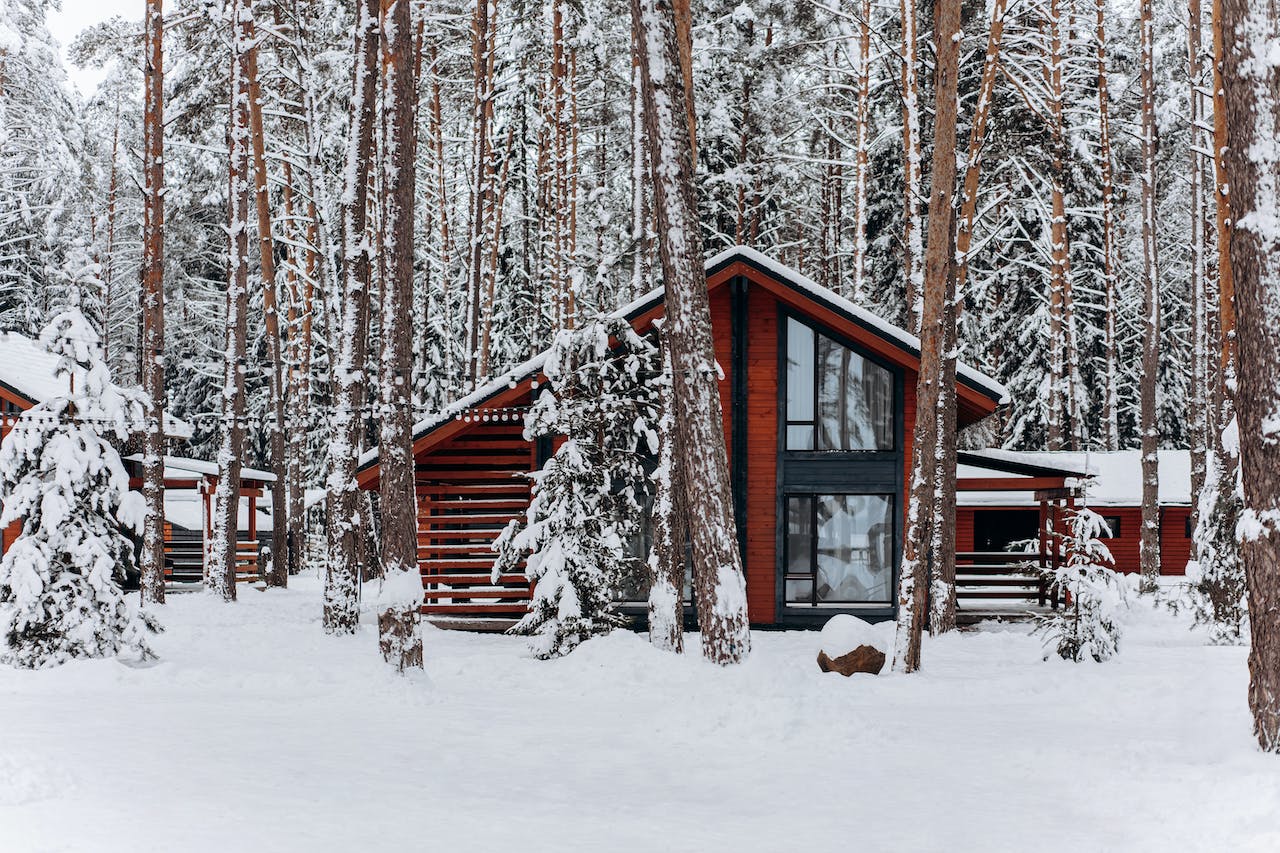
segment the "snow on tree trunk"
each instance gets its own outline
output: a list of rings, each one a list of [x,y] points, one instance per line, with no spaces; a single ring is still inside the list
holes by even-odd
[[[920,211],[920,199],[923,192],[921,135],[919,97],[919,71],[917,55],[917,13],[916,0],[900,0],[902,45],[900,82],[901,86],[903,125],[902,131],[904,172],[903,265],[905,276],[904,300],[907,310],[907,328],[914,333],[919,333],[923,309],[922,295],[925,284],[923,233]]]
[[[658,434],[659,414],[653,379],[659,374],[659,353],[652,343],[637,336],[626,321],[613,319],[589,323],[576,330],[563,330],[555,337],[543,370],[551,386],[541,394],[526,418],[526,438],[565,436],[565,440],[539,472],[533,473],[533,495],[523,523],[514,519],[495,541],[494,583],[525,561],[525,574],[535,585],[530,611],[510,632],[532,636],[531,649],[538,658],[560,657],[591,637],[607,633],[622,623],[614,607],[616,595],[624,582],[642,570],[638,560],[628,556],[627,544],[638,534],[645,475],[641,453],[660,451]]]
[[[1050,653],[1077,663],[1088,657],[1100,663],[1117,654],[1121,631],[1115,615],[1122,603],[1124,589],[1112,569],[1113,559],[1102,538],[1111,535],[1103,518],[1085,506],[1072,511],[1068,518],[1067,561],[1051,573],[1049,580],[1052,590],[1063,602],[1062,606],[1038,622],[1036,632],[1046,635],[1046,644],[1053,647]],[[1062,547],[1056,541],[1053,547]]]
[[[0,446],[0,530],[20,520],[21,532],[0,560],[0,662],[31,669],[57,665],[75,658],[108,657],[126,653],[149,657],[145,634],[159,628],[149,616],[131,611],[120,584],[137,566],[130,530],[141,531],[148,508],[140,494],[128,490],[128,476],[111,440],[121,444],[148,418],[146,394],[114,386],[99,350],[97,334],[80,312],[77,300],[51,320],[40,335],[40,344],[59,358],[54,374],[69,390],[22,413]]]
[[[417,561],[417,521],[414,459],[412,449],[412,323],[416,133],[414,117],[416,78],[414,73],[412,25],[409,0],[382,0],[383,75],[382,112],[386,128],[382,156],[382,198],[383,236],[381,249],[386,265],[381,323],[382,418],[380,435],[379,474],[383,569],[378,597],[380,646],[384,659],[399,671],[423,666],[422,641],[419,628],[419,611],[424,597]]]
[[[907,522],[898,592],[898,621],[893,664],[895,671],[914,672],[921,666],[922,631],[928,616],[928,603],[931,581],[945,578],[944,567],[933,568],[932,562],[942,556],[934,552],[934,527],[942,524],[942,506],[936,493],[938,469],[947,454],[940,429],[947,420],[942,386],[946,381],[946,349],[953,335],[947,329],[956,319],[945,303],[954,294],[956,143],[960,8],[960,0],[940,0],[936,7],[936,40],[934,149],[931,167],[931,197],[920,333],[921,360],[917,388],[917,415],[913,436],[911,475]],[[954,476],[954,456],[950,467]]]
[[[664,339],[662,346],[663,373],[659,396],[660,413],[657,425],[659,454],[657,468],[654,474],[654,495],[651,513],[652,541],[647,565],[650,582],[648,613],[650,642],[658,648],[679,653],[683,651],[683,594],[688,534],[684,490],[680,468],[681,452],[677,445],[680,431],[676,430],[669,348]]]
[[[229,159],[228,224],[227,228],[230,263],[226,303],[226,336],[223,356],[222,433],[217,458],[218,470],[213,527],[206,568],[206,583],[211,592],[228,602],[236,599],[237,530],[239,513],[241,469],[244,455],[246,410],[245,385],[247,338],[248,244],[250,181],[249,87],[246,62],[251,45],[252,11],[247,0],[233,0],[227,13],[232,31],[230,122],[228,135]]]
[[[745,584],[734,524],[731,489],[706,284],[702,263],[701,238],[689,127],[684,112],[686,94],[680,78],[679,50],[671,0],[632,0],[633,22],[640,47],[641,75],[654,176],[654,193],[674,377],[674,396],[689,516],[694,573],[694,592],[705,658],[719,664],[739,663],[750,651]]]
[[[359,582],[363,572],[363,527],[373,521],[361,512],[355,473],[361,448],[362,418],[366,377],[364,369],[369,321],[370,284],[372,267],[367,174],[371,158],[376,102],[379,0],[363,0],[359,7],[354,37],[350,130],[346,149],[340,210],[342,221],[341,299],[334,380],[334,397],[327,465],[327,537],[329,551],[325,569],[324,630],[332,634],[354,633],[359,619]]]
[[[1158,452],[1160,433],[1156,400],[1159,365],[1161,318],[1158,261],[1155,229],[1157,225],[1156,182],[1157,132],[1155,110],[1153,0],[1141,0],[1139,21],[1142,106],[1141,121],[1141,164],[1140,168],[1143,302],[1142,311],[1142,371],[1139,391],[1142,486],[1142,513],[1140,554],[1141,592],[1157,591],[1160,571],[1159,489]]]
[[[262,108],[262,92],[258,74],[258,38],[254,21],[250,16],[247,25],[249,43],[245,60],[245,71],[247,83],[257,236],[263,292],[263,309],[268,358],[268,391],[271,419],[268,425],[271,469],[276,479],[272,487],[272,542],[270,567],[262,573],[268,586],[285,587],[288,579],[288,536],[290,511],[286,493],[289,474],[286,462],[286,401],[284,385],[284,360],[278,308],[278,287],[275,261]]]
[[[1224,35],[1232,46],[1222,67],[1228,139],[1225,163],[1231,190],[1229,198],[1234,228],[1230,249],[1237,306],[1237,412],[1243,508],[1237,533],[1248,590],[1251,634],[1249,704],[1259,745],[1264,751],[1280,753],[1280,62],[1280,3],[1222,0]]]
[[[1193,532],[1195,554],[1187,569],[1193,616],[1196,624],[1205,626],[1213,643],[1227,645],[1243,644],[1248,629],[1247,590],[1236,534],[1242,503],[1238,481],[1239,471],[1238,444],[1234,420],[1218,449],[1208,455],[1206,462],[1206,488],[1198,495],[1199,521]]]
[[[145,69],[143,169],[142,298],[142,328],[139,358],[141,386],[150,399],[150,410],[142,443],[142,465],[143,491],[148,508],[140,557],[140,590],[143,603],[164,603],[164,397],[164,199],[163,130],[164,124],[163,25],[162,0],[148,0],[145,21],[146,62]]]

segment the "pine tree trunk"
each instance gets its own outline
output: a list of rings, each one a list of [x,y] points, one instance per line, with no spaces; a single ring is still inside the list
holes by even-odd
[[[1206,301],[1206,243],[1204,229],[1204,157],[1200,149],[1206,148],[1201,130],[1203,101],[1201,93],[1202,61],[1202,20],[1200,0],[1188,0],[1188,65],[1190,146],[1189,231],[1191,256],[1189,289],[1190,331],[1190,348],[1188,392],[1189,436],[1191,487],[1191,524],[1194,531],[1199,525],[1199,495],[1205,490],[1207,460],[1213,396],[1207,362],[1208,345]]]
[[[1050,182],[1051,187],[1050,260],[1049,304],[1050,314],[1050,378],[1047,425],[1047,450],[1054,451],[1064,449],[1067,443],[1066,436],[1072,425],[1064,422],[1069,405],[1068,398],[1072,391],[1068,378],[1069,366],[1069,305],[1068,262],[1069,254],[1065,199],[1065,171],[1066,149],[1065,124],[1063,111],[1064,85],[1063,65],[1064,59],[1063,21],[1060,0],[1051,0],[1047,24],[1049,31],[1048,47],[1049,51],[1044,73],[1048,93],[1051,146]]]
[[[472,25],[472,51],[474,83],[472,156],[473,181],[471,191],[470,227],[468,237],[469,269],[468,375],[473,388],[482,378],[480,360],[484,249],[487,218],[492,190],[491,174],[490,127],[493,105],[493,61],[490,32],[493,26],[490,19],[496,0],[477,0]]]
[[[1273,58],[1276,43],[1280,43],[1280,6],[1276,0],[1222,0],[1222,34],[1232,46],[1222,68],[1226,127],[1230,144],[1226,147],[1225,166],[1231,189],[1229,197],[1233,232],[1230,247],[1237,310],[1238,390],[1235,400],[1239,429],[1241,478],[1245,503],[1240,531],[1241,555],[1247,581],[1251,635],[1249,703],[1260,748],[1280,754],[1280,448],[1276,415],[1280,408],[1280,237],[1273,220],[1280,173],[1280,153],[1274,144],[1280,133],[1280,71]]]
[[[641,50],[641,79],[653,161],[655,206],[658,224],[659,250],[667,295],[665,305],[674,375],[674,391],[693,556],[695,598],[705,658],[720,665],[741,662],[750,650],[745,585],[734,525],[731,490],[705,276],[702,264],[701,238],[689,132],[685,108],[687,94],[675,71],[680,68],[678,43],[671,0],[632,0],[633,20]]]
[[[165,599],[164,556],[164,404],[165,400],[163,355],[164,337],[164,267],[163,64],[163,25],[162,0],[148,0],[146,19],[146,45],[143,171],[144,186],[142,284],[142,339],[139,357],[142,387],[152,403],[142,443],[142,467],[143,491],[148,510],[140,556],[140,593],[143,604],[161,604]],[[104,332],[109,326],[109,314],[104,320]]]
[[[245,389],[247,322],[249,200],[251,192],[250,157],[250,120],[248,58],[252,43],[252,12],[247,0],[233,0],[230,17],[232,27],[230,125],[228,135],[229,162],[228,239],[229,270],[226,309],[226,336],[222,401],[222,436],[217,457],[218,477],[214,523],[207,581],[211,591],[227,601],[236,599],[236,562],[241,470],[244,453],[246,408]]]
[[[995,81],[1000,68],[1000,50],[1003,38],[1004,18],[1008,0],[994,0],[982,73],[970,132],[956,239],[957,256],[956,287],[958,298],[963,299],[977,208],[983,146],[993,101]]]
[[[679,435],[675,417],[672,385],[663,385],[660,399],[661,413],[658,427],[659,459],[652,513],[652,540],[649,565],[651,587],[648,611],[651,643],[659,648],[679,653],[683,651],[683,599],[684,573],[688,535],[686,508],[684,498],[685,485],[680,466],[683,450],[678,447]],[[670,348],[664,332],[660,330],[663,363],[670,379]]]
[[[920,331],[921,315],[921,292],[924,285],[923,239],[919,200],[922,192],[921,165],[922,158],[920,120],[918,66],[916,45],[917,35],[917,15],[916,0],[900,0],[902,27],[901,87],[903,100],[904,209],[903,228],[903,250],[905,278],[904,298],[908,329],[914,333]]]
[[[870,174],[871,96],[871,30],[872,0],[861,0],[858,36],[857,103],[855,118],[855,152],[853,244],[851,299],[857,304],[863,297],[866,274],[867,241],[866,237],[868,189]]]
[[[262,94],[258,73],[256,28],[251,17],[247,25],[250,42],[244,64],[247,79],[257,236],[263,291],[263,308],[268,357],[268,393],[271,418],[269,441],[272,472],[276,478],[272,488],[272,542],[270,568],[263,573],[266,584],[273,587],[286,587],[289,571],[288,546],[288,528],[289,509],[286,492],[288,473],[286,462],[286,402],[283,384],[283,357],[278,305],[278,291],[265,148],[265,137],[261,103]]]
[[[1225,161],[1228,144],[1227,110],[1225,100],[1223,73],[1226,51],[1223,18],[1223,0],[1213,0],[1213,88],[1215,197],[1218,268],[1217,275],[1219,307],[1220,369],[1221,384],[1219,391],[1221,406],[1218,423],[1227,424],[1231,418],[1231,395],[1229,389],[1234,381],[1235,365],[1235,334],[1236,314],[1234,300],[1234,280],[1232,260],[1230,250],[1233,226],[1229,200],[1230,181]]]
[[[382,656],[399,671],[423,666],[423,650],[418,624],[423,595],[417,560],[417,521],[414,456],[412,450],[412,327],[416,135],[414,108],[416,85],[409,0],[382,0],[383,64],[383,114],[386,125],[382,170],[383,252],[387,259],[381,326],[383,407],[379,459],[379,491],[382,526],[383,587],[380,596],[379,633]]]
[[[945,347],[954,335],[947,327],[954,322],[954,312],[948,317],[947,297],[954,292],[954,189],[956,181],[956,152],[959,43],[961,0],[938,0],[935,6],[935,115],[927,248],[921,320],[920,369],[917,387],[917,416],[913,437],[910,493],[898,596],[898,622],[893,665],[895,671],[914,672],[921,666],[922,633],[927,616],[930,579],[944,576],[945,569],[932,569],[935,526],[942,526],[941,507],[935,500],[939,448],[945,446],[939,427],[947,418],[927,415],[944,409],[942,387],[946,381]]]
[[[1103,405],[1102,420],[1104,449],[1110,451],[1119,450],[1118,390],[1119,371],[1116,333],[1117,283],[1114,208],[1113,161],[1110,126],[1110,97],[1108,85],[1106,33],[1105,28],[1106,0],[1096,0],[1096,52],[1099,130],[1099,160],[1101,185],[1102,253],[1104,301],[1103,336],[1104,363],[1103,372]]]
[[[1156,136],[1153,37],[1153,0],[1142,0],[1139,21],[1142,106],[1141,157],[1141,225],[1143,260],[1142,377],[1139,391],[1143,497],[1140,560],[1141,575],[1140,588],[1144,593],[1157,590],[1160,570],[1160,546],[1158,476],[1159,425],[1156,398],[1159,364],[1159,342],[1161,325],[1156,238],[1156,207],[1155,184],[1157,141]]]
[[[325,579],[324,629],[331,634],[354,633],[359,618],[359,581],[364,572],[364,531],[373,520],[361,512],[355,474],[362,443],[361,412],[364,402],[365,370],[372,266],[368,195],[375,115],[378,62],[378,0],[362,0],[355,33],[351,119],[344,172],[346,183],[341,200],[342,242],[342,282],[341,317],[335,336],[334,398],[329,455],[327,535],[329,547]]]

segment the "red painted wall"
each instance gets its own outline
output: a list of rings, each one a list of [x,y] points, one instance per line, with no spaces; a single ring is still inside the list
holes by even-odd
[[[1141,509],[1137,507],[1122,507],[1100,506],[1093,509],[1106,519],[1119,518],[1119,536],[1105,541],[1119,572],[1134,573],[1140,571],[1140,539]],[[1161,530],[1161,575],[1184,576],[1186,564],[1191,552],[1191,543],[1185,534],[1185,521],[1189,514],[1188,507],[1167,507],[1162,509]],[[974,549],[974,512],[1027,509],[1026,505],[1018,507],[958,507],[956,523],[957,550],[962,552]]]

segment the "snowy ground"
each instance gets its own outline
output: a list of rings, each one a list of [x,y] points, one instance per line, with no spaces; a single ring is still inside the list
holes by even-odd
[[[1039,641],[1020,630],[971,633],[927,643],[925,672],[912,676],[824,676],[814,664],[816,633],[756,633],[749,663],[729,670],[652,651],[642,637],[624,632],[586,645],[562,661],[543,663],[526,657],[521,639],[427,630],[428,678],[408,681],[390,676],[377,657],[374,631],[336,640],[320,632],[318,587],[306,578],[288,592],[243,591],[240,603],[227,607],[199,594],[171,597],[159,665],[139,670],[105,660],[34,673],[0,669],[0,851],[361,851],[365,850],[548,851],[1107,851],[1280,850],[1280,763],[1254,751],[1245,704],[1245,650],[1209,647],[1167,616],[1145,613],[1129,626],[1119,659],[1101,666],[1041,662]]]

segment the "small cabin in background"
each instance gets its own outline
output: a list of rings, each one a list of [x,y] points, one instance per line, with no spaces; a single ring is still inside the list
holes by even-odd
[[[1140,570],[1142,491],[1141,456],[1137,450],[1111,452],[1042,452],[986,451],[961,455],[957,475],[960,480],[979,481],[991,473],[990,465],[997,463],[1016,472],[1008,476],[1029,480],[1042,475],[1046,469],[1068,475],[1085,491],[1078,490],[1072,502],[1077,505],[1083,501],[1106,520],[1111,532],[1107,543],[1117,570],[1128,574]],[[995,488],[987,490],[960,490],[957,496],[956,538],[958,551],[987,552],[1005,551],[1019,542],[1037,540],[1046,512],[1031,490],[1003,491]],[[1183,576],[1192,553],[1190,459],[1187,450],[1160,450],[1158,455],[1161,575]]]
[[[816,626],[840,611],[875,619],[893,618],[905,515],[904,487],[910,462],[919,356],[919,339],[754,250],[737,246],[706,263],[715,350],[723,375],[720,388],[739,545],[744,559],[750,622],[758,626]],[[495,535],[513,518],[524,515],[530,500],[529,472],[539,469],[550,451],[550,442],[524,439],[523,418],[540,386],[544,355],[538,355],[414,426],[420,566],[424,587],[423,613],[438,623],[460,627],[504,627],[526,612],[531,592],[523,573],[490,580]],[[957,371],[958,423],[962,428],[994,413],[1006,392],[998,382],[962,364]],[[659,288],[616,311],[643,335],[663,313],[665,292]],[[377,449],[362,457],[358,478],[363,489],[378,487]]]
[[[212,499],[217,483],[217,465],[211,462],[175,455],[165,456],[165,527],[166,577],[177,587],[201,582],[212,509]],[[0,332],[0,441],[15,427],[22,412],[69,391],[66,380],[55,375],[58,359],[35,340],[14,332]],[[238,537],[238,576],[245,581],[259,578],[259,551],[270,543],[270,518],[256,505],[275,478],[271,473],[244,467]],[[194,432],[188,423],[166,413],[165,430],[171,448],[181,448]],[[141,488],[140,456],[133,455],[123,459],[133,489]],[[0,555],[4,554],[21,530],[17,521],[0,532]]]

